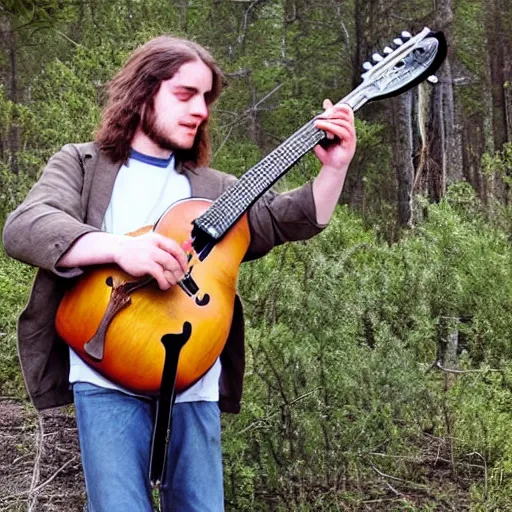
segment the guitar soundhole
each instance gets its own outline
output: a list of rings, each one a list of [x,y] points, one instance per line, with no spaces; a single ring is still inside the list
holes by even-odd
[[[112,287],[113,287],[113,280],[112,276],[108,276],[110,277],[107,277],[105,283],[106,281],[107,286]]]
[[[207,294],[205,294],[202,298],[196,297],[195,301],[198,306],[206,306],[210,301],[210,296]]]

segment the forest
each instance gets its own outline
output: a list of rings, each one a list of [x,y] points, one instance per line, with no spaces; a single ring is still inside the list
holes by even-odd
[[[512,511],[512,70],[512,0],[0,0],[0,227],[36,181],[48,159],[66,143],[92,141],[105,103],[105,86],[135,48],[156,35],[171,34],[192,39],[210,49],[229,82],[211,114],[214,168],[240,176],[320,111],[324,97],[338,102],[361,82],[362,64],[405,30],[415,34],[425,27],[445,33],[449,55],[437,73],[437,84],[424,83],[399,96],[367,104],[355,115],[359,146],[330,226],[312,240],[280,246],[262,259],[241,265],[238,287],[246,315],[246,373],[241,414],[222,416],[226,511]],[[38,415],[29,403],[17,357],[15,324],[28,296],[35,270],[9,258],[0,250],[0,511],[82,511],[85,495],[71,407]],[[317,158],[307,153],[275,187],[286,191],[313,179],[319,169]]]

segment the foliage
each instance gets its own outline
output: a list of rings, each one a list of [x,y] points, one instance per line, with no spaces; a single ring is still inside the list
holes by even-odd
[[[19,30],[28,26],[33,29],[50,28],[58,21],[66,18],[66,14],[71,4],[70,0],[6,0],[2,2],[2,14],[10,16],[16,20],[15,30]]]
[[[375,233],[365,230],[360,220],[343,208],[325,233],[308,243],[286,246],[243,270],[241,286],[248,314],[249,362],[246,397],[242,415],[226,422],[227,451],[226,456],[227,482],[241,475],[240,485],[228,493],[232,510],[264,509],[269,503],[296,510],[323,496],[325,510],[346,503],[345,490],[352,490],[352,499],[362,507],[365,500],[385,497],[387,490],[375,475],[390,474],[401,493],[425,507],[443,503],[455,507],[455,496],[444,495],[457,480],[456,475],[472,469],[476,452],[485,454],[489,475],[509,464],[510,450],[507,436],[509,389],[500,386],[509,373],[510,350],[508,343],[512,289],[511,250],[505,234],[490,227],[481,216],[474,216],[475,197],[468,202],[468,191],[454,191],[438,205],[428,206],[428,220],[391,247],[378,241]],[[445,376],[431,367],[443,355],[438,323],[446,316],[471,319],[469,325],[459,324],[464,369],[478,372],[462,375],[451,389],[445,389]],[[427,491],[424,484],[430,473],[445,473],[447,461],[451,477],[442,488]],[[487,485],[487,498],[477,484],[474,490],[475,502],[498,498],[502,488]],[[484,405],[497,394],[502,397],[488,415]]]
[[[512,397],[509,336],[511,330],[512,252],[506,233],[488,223],[478,200],[467,185],[455,185],[439,205],[426,205],[426,219],[392,246],[379,240],[379,235],[346,207],[340,208],[326,231],[309,242],[290,244],[277,249],[263,259],[243,266],[239,286],[246,306],[248,347],[246,387],[241,415],[223,418],[227,510],[309,510],[313,503],[318,510],[360,510],[370,501],[390,499],[396,510],[426,510],[457,509],[464,500],[471,500],[475,511],[505,504],[512,453],[508,433]],[[1,255],[0,278],[2,321],[0,384],[3,395],[23,394],[22,379],[16,362],[15,323],[28,291],[32,270]],[[460,375],[450,375],[436,370],[435,361],[443,361],[444,340],[438,325],[445,316],[462,320],[453,324],[459,333]],[[466,485],[472,492],[459,496]],[[389,483],[398,494],[389,495]]]
[[[7,257],[2,248],[0,252],[0,307],[2,314],[0,321],[0,395],[5,396],[24,396],[23,381],[18,362],[16,347],[16,320],[27,297],[33,271],[26,266]]]

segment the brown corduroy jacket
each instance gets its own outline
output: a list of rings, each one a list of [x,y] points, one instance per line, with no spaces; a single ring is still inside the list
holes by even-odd
[[[73,398],[68,379],[69,371],[69,349],[57,335],[54,323],[56,310],[66,289],[82,272],[81,268],[68,269],[56,268],[57,263],[78,238],[87,233],[100,230],[121,162],[112,162],[94,143],[66,145],[50,159],[40,179],[34,186],[23,203],[9,216],[4,227],[3,240],[5,250],[12,257],[38,268],[27,304],[18,321],[18,352],[27,390],[36,408],[41,410],[71,403]],[[249,214],[251,241],[245,260],[251,260],[266,254],[271,248],[285,242],[310,238],[325,227],[317,223],[311,182],[299,188],[282,194],[268,192],[251,207]],[[237,297],[230,335],[221,356],[220,405],[222,411],[237,413],[240,408],[244,368],[244,329],[242,306]],[[209,168],[191,169],[184,167],[180,170],[190,179],[192,196],[214,200],[236,179],[232,176]]]

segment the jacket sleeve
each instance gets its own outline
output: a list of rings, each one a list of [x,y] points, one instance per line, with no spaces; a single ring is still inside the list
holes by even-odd
[[[78,238],[87,233],[100,230],[83,223],[84,209],[82,203],[82,192],[84,177],[84,172],[79,153],[72,144],[65,146],[50,159],[41,177],[31,190],[24,201],[6,220],[3,235],[4,248],[8,255],[25,263],[49,270],[62,277],[73,277],[81,273],[81,269],[59,269],[55,267],[59,260]]]
[[[244,261],[246,261],[261,257],[267,253],[274,247],[285,242],[309,239],[320,232],[326,226],[316,222],[316,212],[311,181],[302,186],[290,191],[279,194],[271,190],[262,196],[251,208],[249,212],[249,223],[251,234],[251,242]]]

